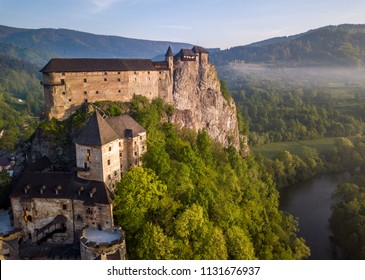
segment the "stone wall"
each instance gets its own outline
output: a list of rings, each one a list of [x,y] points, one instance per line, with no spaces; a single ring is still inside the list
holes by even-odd
[[[142,95],[151,100],[158,97],[162,98],[167,102],[172,102],[172,83],[170,70],[160,70],[152,71],[127,71],[115,72],[111,71],[105,72],[87,72],[43,73],[43,80],[46,110],[46,115],[50,118],[64,119],[68,117],[85,102],[92,102],[108,100],[113,101],[127,102],[131,100],[134,94]]]
[[[66,228],[66,232],[62,234],[59,234],[59,240],[54,242],[59,243],[70,244],[74,242],[73,208],[71,199],[40,198],[36,198],[24,200],[18,197],[11,198],[11,202],[14,219],[14,226],[17,228],[22,228],[23,232],[27,238],[31,238],[33,242],[38,242],[36,232],[53,221],[58,215],[65,216],[67,220],[65,224]],[[31,217],[29,221],[25,221],[24,216],[24,210],[28,211],[28,215]],[[52,242],[51,238],[48,242]]]

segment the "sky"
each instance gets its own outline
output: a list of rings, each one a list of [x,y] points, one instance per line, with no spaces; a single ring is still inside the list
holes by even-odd
[[[236,46],[240,46],[275,37],[293,35],[324,26],[348,23],[355,24],[365,24],[365,1],[361,0],[184,0],[180,1],[166,0],[0,0],[0,25],[33,29],[44,28],[62,28],[104,35],[114,35],[132,38],[190,43],[210,48],[217,47],[224,49]]]

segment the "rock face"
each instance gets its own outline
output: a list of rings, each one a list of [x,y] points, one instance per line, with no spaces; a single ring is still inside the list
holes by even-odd
[[[188,61],[177,61],[174,66],[173,100],[176,111],[171,120],[172,122],[197,131],[205,129],[211,137],[226,146],[233,145],[238,151],[240,148],[240,137],[239,133],[236,108],[233,99],[227,101],[223,96],[220,90],[220,82],[215,69],[213,65],[203,61],[199,63],[192,63]]]

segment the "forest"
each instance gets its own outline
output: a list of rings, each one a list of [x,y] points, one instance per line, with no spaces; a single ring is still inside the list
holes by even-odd
[[[143,159],[143,167],[134,168],[124,176],[117,186],[114,201],[116,223],[121,224],[127,232],[128,254],[133,259],[300,259],[308,257],[310,252],[303,239],[297,237],[297,221],[291,216],[278,210],[278,192],[275,185],[263,164],[253,156],[243,159],[234,148],[225,148],[210,139],[205,130],[198,133],[176,127],[166,122],[167,116],[171,112],[171,108],[158,99],[150,104],[146,99],[137,97],[131,103],[129,109],[133,116],[148,132],[148,151]]]
[[[25,61],[0,55],[0,132],[2,136],[0,138],[0,150],[5,149],[13,151],[17,144],[29,138],[34,131],[39,121],[39,117],[43,111],[43,91],[39,82],[38,69],[37,67]]]

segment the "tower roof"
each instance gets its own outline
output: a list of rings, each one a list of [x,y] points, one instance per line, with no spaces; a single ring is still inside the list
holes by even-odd
[[[210,53],[203,47],[198,46],[194,46],[192,49],[193,52],[196,53],[208,53],[206,54]]]
[[[101,146],[105,144],[109,143],[119,138],[118,134],[115,131],[101,115],[97,110],[95,112],[81,131],[77,138],[74,139],[74,142],[78,144],[93,146]]]
[[[173,56],[173,52],[172,51],[171,46],[169,46],[167,51],[165,55],[165,57],[169,57]]]

